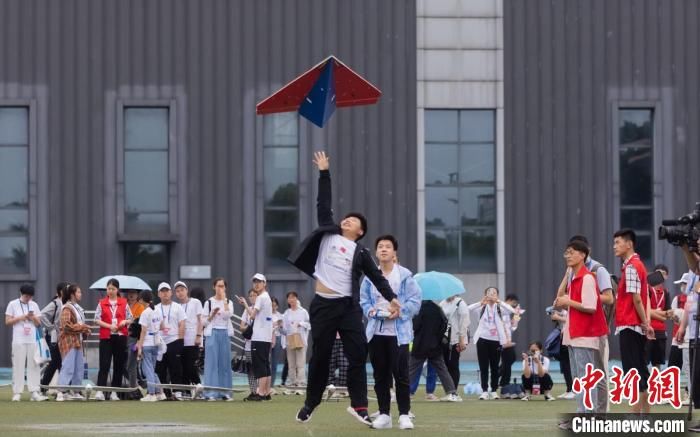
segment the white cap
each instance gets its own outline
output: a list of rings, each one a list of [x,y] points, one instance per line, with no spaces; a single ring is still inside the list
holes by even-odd
[[[684,273],[680,279],[676,281],[674,281],[674,284],[679,284],[683,283],[687,284],[689,281],[689,275],[686,271],[686,273]]]
[[[178,287],[180,286],[185,287],[183,288],[188,289],[187,285],[182,281],[178,281],[174,284],[173,289],[179,288]]]
[[[258,280],[266,283],[266,278],[263,274],[259,273],[256,273],[256,274],[252,276],[251,281]]]
[[[159,291],[165,289],[172,290],[172,289],[169,283],[165,282],[161,282],[158,286],[157,290]]]

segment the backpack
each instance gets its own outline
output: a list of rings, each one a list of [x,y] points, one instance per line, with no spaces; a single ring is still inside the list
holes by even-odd
[[[545,355],[551,359],[559,360],[562,342],[562,331],[556,326],[548,335],[543,343]]]
[[[610,275],[611,279],[611,291],[614,301],[612,305],[602,304],[603,310],[606,320],[611,331],[612,331],[613,324],[615,319],[615,311],[617,299],[618,283],[618,279],[615,275]],[[602,265],[601,263],[595,262],[590,271],[597,280],[597,271]]]

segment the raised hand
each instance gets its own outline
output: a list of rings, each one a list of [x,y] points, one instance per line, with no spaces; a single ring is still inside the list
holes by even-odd
[[[318,152],[314,152],[314,156],[313,163],[318,167],[319,171],[328,170],[329,168],[329,159],[325,152],[324,151],[320,151]]]

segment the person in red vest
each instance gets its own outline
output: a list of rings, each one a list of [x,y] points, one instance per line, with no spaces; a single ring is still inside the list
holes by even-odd
[[[95,322],[99,327],[99,368],[97,386],[106,386],[110,365],[112,363],[113,369],[111,387],[121,387],[127,355],[127,347],[128,325],[132,322],[133,318],[126,299],[119,296],[119,281],[112,277],[107,283],[107,296],[99,301],[95,314]],[[101,391],[97,391],[94,396],[94,400],[105,401],[105,396]],[[119,400],[116,392],[111,392],[110,400],[115,401]]]
[[[655,286],[649,286],[650,307],[651,325],[654,331],[654,339],[647,342],[647,362],[661,371],[661,366],[666,363],[665,357],[667,340],[666,333],[666,322],[671,316],[671,303],[669,293],[663,283]],[[662,264],[659,264],[654,267],[654,271],[661,273],[665,281],[668,277],[668,267]]]
[[[568,347],[572,373],[574,378],[583,378],[586,373],[586,365],[590,363],[596,368],[604,371],[605,367],[603,352],[601,348],[601,337],[607,337],[609,332],[602,305],[600,293],[595,276],[585,267],[585,261],[589,254],[589,246],[580,240],[572,240],[566,247],[564,254],[565,261],[573,276],[571,281],[567,288],[567,293],[557,297],[554,304],[556,308],[568,309],[567,319],[563,331],[563,338],[562,343]],[[597,414],[605,414],[607,409],[607,378],[602,378],[596,386],[593,392],[593,410],[587,411],[584,404],[583,393],[577,394],[577,414],[591,412]],[[568,430],[571,426],[571,422],[567,421],[560,424],[560,428]]]
[[[650,410],[647,393],[647,382],[649,375],[645,354],[647,338],[654,338],[654,330],[651,325],[646,268],[635,250],[636,234],[631,229],[621,229],[614,234],[614,254],[623,261],[618,291],[615,319],[616,323],[615,335],[619,335],[619,345],[623,370],[626,374],[632,369],[636,369],[639,373],[639,402],[631,407],[632,414],[648,414]]]

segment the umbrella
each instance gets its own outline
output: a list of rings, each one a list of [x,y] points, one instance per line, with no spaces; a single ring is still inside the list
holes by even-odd
[[[451,274],[433,271],[416,274],[414,277],[421,289],[422,293],[422,300],[442,300],[465,292],[464,286],[461,280]]]
[[[120,285],[120,289],[129,290],[152,290],[148,284],[138,277],[122,275],[109,275],[101,278],[92,284],[89,288],[92,290],[106,290],[108,280],[113,278],[118,280]]]
[[[297,111],[304,117],[319,127],[323,127],[337,107],[344,107],[373,104],[377,102],[381,95],[381,91],[332,55],[289,83],[257,105],[256,110],[257,114],[265,114]]]

